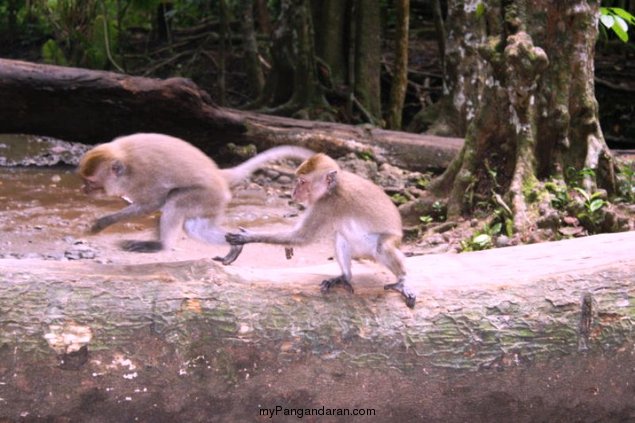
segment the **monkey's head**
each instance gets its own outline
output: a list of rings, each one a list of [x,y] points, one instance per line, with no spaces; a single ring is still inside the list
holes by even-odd
[[[325,154],[319,153],[308,159],[299,166],[296,171],[296,183],[292,195],[294,200],[302,204],[309,205],[313,204],[326,195],[331,193],[337,184],[337,175],[339,168],[336,162]]]
[[[81,158],[77,172],[84,182],[82,189],[87,194],[94,194],[102,191],[109,195],[125,195],[118,192],[118,188],[120,184],[119,178],[125,173],[125,166],[123,162],[117,158],[107,146],[98,146],[89,151]]]

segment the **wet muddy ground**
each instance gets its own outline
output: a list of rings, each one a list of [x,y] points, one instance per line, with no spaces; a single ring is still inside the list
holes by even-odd
[[[80,191],[81,184],[72,167],[57,167],[49,168],[0,168],[0,258],[37,258],[49,260],[91,259],[103,263],[120,263],[163,262],[208,258],[225,254],[229,247],[209,245],[190,239],[183,232],[172,250],[151,254],[132,254],[121,251],[117,244],[124,239],[150,239],[155,236],[158,214],[116,224],[96,235],[88,234],[87,230],[94,219],[117,210],[125,206],[123,200],[108,198],[97,199],[88,197]],[[224,226],[235,231],[237,227],[289,229],[299,218],[300,210],[290,203],[285,187],[280,184],[266,190],[254,182],[247,181],[234,190],[234,198],[227,212]],[[287,264],[283,247],[266,247],[267,253],[263,254],[261,249],[246,248],[239,260],[255,265],[276,266]],[[299,250],[292,263],[299,264],[314,263],[331,258],[328,243],[319,243]]]

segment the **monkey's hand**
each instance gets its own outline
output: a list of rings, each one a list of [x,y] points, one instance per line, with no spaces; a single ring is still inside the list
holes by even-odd
[[[219,256],[214,257],[213,260],[221,262],[224,265],[228,265],[232,263],[238,258],[241,253],[243,248],[242,244],[238,245],[231,245],[230,251],[228,252],[226,256],[223,257]]]
[[[226,241],[231,245],[241,245],[245,244],[249,242],[249,237],[247,231],[242,228],[240,228],[241,232],[239,233],[227,233],[225,236]]]
[[[94,221],[89,231],[90,231],[91,234],[95,234],[100,232],[107,227],[113,224],[114,223],[110,217],[111,216],[104,216]]]

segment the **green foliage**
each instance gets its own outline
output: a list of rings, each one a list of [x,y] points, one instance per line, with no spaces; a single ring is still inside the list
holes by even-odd
[[[568,206],[571,202],[571,197],[569,196],[569,192],[568,188],[564,185],[553,182],[546,182],[545,185],[546,190],[552,194],[551,203],[552,207],[557,210],[564,211]]]
[[[372,151],[359,151],[355,153],[361,160],[368,161],[375,161],[375,159],[374,155]]]
[[[591,233],[596,233],[604,219],[604,214],[602,209],[609,203],[599,197],[603,194],[600,192],[590,194],[582,188],[577,187],[573,189],[580,194],[584,200],[583,206],[584,206],[582,211],[578,212],[576,216],[587,230]]]
[[[46,42],[42,49],[44,59],[50,63],[65,64],[95,68],[105,68],[112,56],[112,52],[116,50],[117,30],[114,17],[117,12],[109,10],[109,6],[113,8],[114,3],[103,0],[48,0],[44,5],[43,13],[47,17],[54,39]],[[60,61],[63,56],[64,62]]]
[[[499,235],[502,230],[502,224],[498,222],[491,224],[485,224],[482,229],[476,232],[469,238],[460,242],[461,252],[479,251],[489,249],[494,246],[493,241],[494,236]]]
[[[432,216],[428,215],[423,215],[419,217],[420,222],[424,224],[425,225],[433,222],[434,220],[434,218]]]
[[[445,205],[439,201],[435,201],[432,205],[432,210],[431,214],[423,215],[419,217],[420,222],[425,225],[431,223],[435,221],[442,222],[446,220],[446,214]]]
[[[628,42],[629,38],[628,33],[629,25],[635,25],[635,17],[624,9],[617,7],[600,7],[600,21],[604,27],[613,31],[614,34],[624,42]]]
[[[581,187],[583,182],[586,177],[595,178],[595,171],[590,168],[584,168],[578,171],[574,166],[569,166],[565,172],[565,178],[570,187]]]
[[[408,198],[404,195],[400,193],[396,193],[391,196],[392,202],[398,205],[405,204],[408,200]]]
[[[621,195],[620,201],[621,200],[628,203],[635,203],[635,171],[634,164],[620,166],[619,180],[619,191]]]
[[[416,180],[416,186],[421,189],[426,189],[430,182],[430,178],[428,177],[421,177]]]
[[[57,65],[66,66],[68,63],[65,56],[63,51],[56,42],[56,41],[51,39],[42,44],[42,56],[45,63]]]
[[[486,9],[484,3],[481,2],[480,1],[476,7],[476,17],[479,18],[483,16],[484,16]]]

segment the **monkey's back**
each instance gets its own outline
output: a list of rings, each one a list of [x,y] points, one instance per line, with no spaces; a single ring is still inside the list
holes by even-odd
[[[170,189],[181,187],[198,186],[202,187],[215,186],[222,190],[228,190],[226,182],[214,161],[197,148],[183,140],[163,134],[147,133],[141,133],[118,138],[109,143],[115,151],[119,152],[125,157],[129,159],[131,173],[142,172],[157,185]]]
[[[402,234],[402,226],[401,217],[397,208],[387,194],[379,186],[368,180],[352,173],[340,170],[338,186],[334,193],[336,210],[331,211],[334,215],[354,220],[366,230],[373,233],[389,234],[401,238]]]

